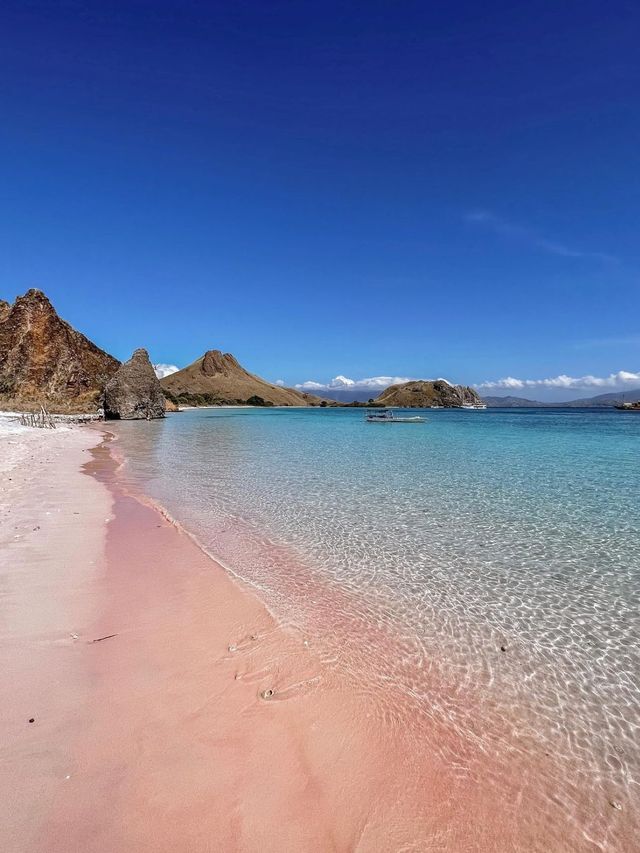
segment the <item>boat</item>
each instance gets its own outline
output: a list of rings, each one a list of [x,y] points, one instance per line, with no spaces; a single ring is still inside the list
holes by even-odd
[[[615,404],[615,408],[622,411],[631,411],[640,413],[640,400],[633,402],[622,402],[618,404]]]
[[[410,416],[406,417],[394,415],[393,411],[389,409],[384,409],[384,410],[368,413],[365,418],[366,422],[371,423],[422,423],[426,422],[426,419],[420,416]]]
[[[431,404],[430,409],[442,409],[445,407],[441,405],[432,405]]]
[[[460,387],[460,399],[461,401],[460,408],[464,410],[486,410],[488,406],[484,403],[465,403],[464,393]]]

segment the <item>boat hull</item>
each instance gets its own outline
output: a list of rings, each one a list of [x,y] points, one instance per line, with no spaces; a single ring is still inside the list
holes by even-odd
[[[386,424],[403,423],[425,423],[426,419],[419,417],[412,418],[395,418],[391,419],[377,418],[366,419],[366,423],[382,423]]]

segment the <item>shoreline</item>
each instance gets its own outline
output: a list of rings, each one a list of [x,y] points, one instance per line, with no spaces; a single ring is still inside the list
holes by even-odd
[[[80,765],[100,768],[88,792],[83,786],[71,799],[65,794],[57,800],[42,840],[47,851],[69,850],[70,840],[84,850],[361,850],[395,849],[413,844],[421,837],[422,799],[402,798],[403,775],[392,743],[372,740],[372,731],[358,731],[353,724],[353,706],[327,684],[326,672],[303,636],[288,626],[279,625],[254,594],[242,587],[168,519],[115,486],[113,512],[106,545],[106,589],[108,604],[94,626],[94,634],[111,638],[96,648],[88,713],[90,722],[76,749]],[[95,448],[87,472],[105,482],[114,474],[114,462],[105,443]],[[113,729],[109,699],[117,695],[118,716],[128,721],[104,747],[104,732]],[[108,800],[117,817],[102,814],[96,803]],[[135,767],[126,769],[127,756],[136,755]],[[139,569],[135,579],[130,572],[132,562]]]
[[[435,755],[425,757],[415,736],[377,713],[377,697],[346,683],[314,641],[269,612],[256,591],[211,557],[161,506],[124,490],[103,426],[77,429],[78,452],[59,456],[58,468],[39,471],[26,495],[51,487],[51,471],[55,469],[58,490],[74,493],[82,508],[74,536],[66,536],[71,574],[57,580],[74,588],[74,567],[85,560],[77,548],[82,539],[97,561],[83,584],[78,606],[84,618],[78,638],[47,644],[47,667],[53,667],[68,704],[54,710],[54,725],[45,730],[21,722],[15,733],[13,775],[34,768],[38,781],[27,779],[12,819],[9,849],[20,851],[82,851],[317,850],[558,850],[595,849],[576,826],[541,827],[535,820],[540,801],[527,790],[523,810],[515,787],[504,786],[502,802],[490,782],[495,756],[467,770]],[[46,706],[43,671],[16,673],[30,691],[35,683]],[[37,730],[41,738],[39,750],[25,761],[25,741]],[[27,554],[21,568],[33,576],[42,567]],[[61,649],[75,654],[61,667]],[[443,755],[447,755],[447,731],[441,730]],[[537,766],[521,768],[535,779]],[[79,472],[87,448],[92,457]],[[56,628],[70,619],[58,613]],[[62,561],[48,558],[46,568]]]

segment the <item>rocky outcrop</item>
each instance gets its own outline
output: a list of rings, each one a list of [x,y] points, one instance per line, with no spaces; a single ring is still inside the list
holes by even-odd
[[[468,386],[452,385],[443,379],[433,381],[413,381],[390,386],[381,393],[374,401],[375,405],[414,408],[423,408],[437,405],[449,408],[459,407],[464,404],[481,404],[482,400],[475,390]]]
[[[237,376],[250,377],[249,373],[243,369],[235,357],[229,353],[223,353],[219,350],[209,350],[204,355],[202,361],[202,373],[206,376],[212,377],[219,376],[230,377]]]
[[[165,417],[165,399],[162,389],[151,364],[147,351],[143,349],[137,349],[129,360],[121,365],[107,384],[104,391],[104,409],[106,418],[125,419],[152,419]]]
[[[232,405],[237,404],[275,406],[313,406],[322,404],[320,398],[292,389],[269,383],[244,369],[233,355],[216,350],[209,350],[199,359],[189,366],[161,379],[161,385],[168,397],[175,402],[184,405]]]
[[[103,386],[119,367],[119,361],[101,349],[59,317],[49,300],[41,290],[31,289],[23,296],[17,298],[13,305],[0,300],[0,408],[26,410],[39,408],[41,402],[53,412],[96,412]]]

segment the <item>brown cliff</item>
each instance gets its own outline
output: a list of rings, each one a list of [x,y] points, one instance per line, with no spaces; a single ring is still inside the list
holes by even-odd
[[[11,306],[4,301],[0,302],[0,409],[32,409],[43,403],[52,411],[95,411],[105,384],[120,366],[118,360],[102,350],[60,318],[46,296],[39,290],[31,289],[24,296],[18,297]]]

